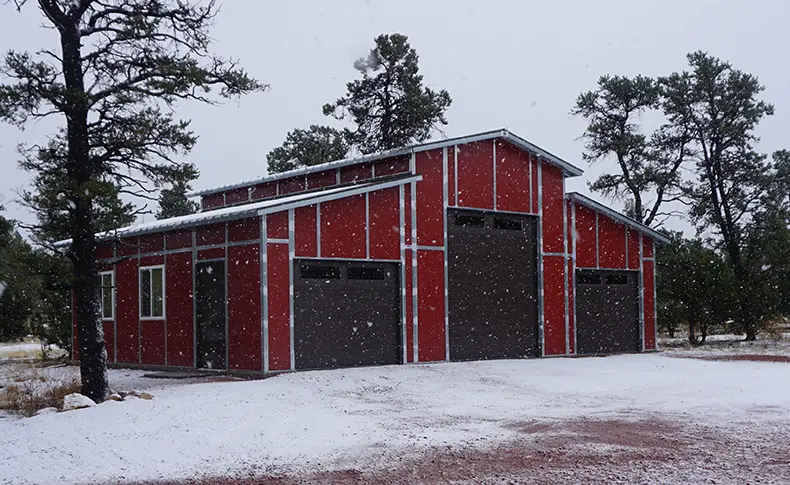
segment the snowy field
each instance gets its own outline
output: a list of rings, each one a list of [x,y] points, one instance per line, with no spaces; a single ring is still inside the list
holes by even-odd
[[[156,397],[151,401],[108,402],[92,408],[28,418],[0,418],[0,483],[27,484],[78,483],[153,483],[197,477],[236,477],[225,481],[210,479],[200,483],[504,483],[701,483],[742,483],[758,477],[762,483],[788,483],[790,472],[790,363],[724,362],[675,358],[657,353],[599,358],[525,360],[383,367],[295,373],[257,381],[199,383],[142,378],[140,371],[111,370],[112,388],[150,390]],[[0,372],[13,372],[13,366],[5,363]]]

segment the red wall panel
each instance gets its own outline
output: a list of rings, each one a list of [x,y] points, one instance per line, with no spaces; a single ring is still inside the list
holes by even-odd
[[[270,239],[289,239],[288,216],[288,211],[284,211],[267,215],[267,237]]]
[[[247,202],[250,197],[250,192],[248,187],[235,188],[237,189],[230,190],[225,193],[225,201],[226,205],[238,204],[243,202]]]
[[[387,189],[369,192],[369,224],[370,234],[369,238],[370,244],[369,250],[370,258],[375,259],[391,259],[396,260],[400,258],[399,220],[399,188],[395,187]]]
[[[191,252],[167,254],[166,279],[167,345],[166,352],[168,365],[183,366],[194,366],[193,315],[193,307],[192,290],[193,280],[192,257]]]
[[[289,249],[287,244],[267,244],[268,315],[269,369],[273,371],[290,369],[290,314],[289,291]]]
[[[141,322],[141,363],[151,365],[164,365],[166,360],[165,357],[165,322],[162,320],[145,320]]]
[[[412,261],[413,251],[407,249],[405,252],[405,287],[406,291],[404,296],[406,304],[406,350],[407,362],[414,362],[414,354],[413,350],[414,346],[413,323],[413,266]]]
[[[417,244],[427,246],[444,246],[443,178],[442,165],[443,154],[441,150],[417,152],[415,163],[417,173],[423,176],[423,180],[416,183],[417,209],[416,213],[417,221]]]
[[[576,204],[576,212],[575,216],[576,222],[576,247],[577,267],[582,268],[596,268],[596,213],[586,207]]]
[[[301,207],[294,209],[295,227],[295,253],[297,257],[317,257],[317,208],[315,204],[310,206]]]
[[[420,362],[428,362],[445,360],[446,342],[445,338],[446,328],[445,324],[444,271],[444,252],[436,250],[423,250],[418,252],[418,357]]]
[[[456,191],[455,184],[455,160],[454,158],[455,148],[455,146],[448,147],[447,169],[448,179],[448,206],[456,206],[456,200],[455,195]]]
[[[113,257],[113,252],[114,244],[110,242],[104,243],[97,243],[96,254],[96,259],[108,259]]]
[[[365,180],[372,178],[372,163],[369,162],[360,164],[352,165],[340,168],[341,178],[341,183],[347,183]]]
[[[363,194],[322,203],[320,207],[321,233],[321,251],[322,257],[365,258],[366,254],[366,231],[365,198]]]
[[[229,369],[256,370],[262,370],[261,353],[261,318],[260,295],[260,269],[259,248],[258,244],[228,247],[228,315],[228,333]]]
[[[253,187],[251,196],[253,200],[261,199],[270,197],[274,197],[277,193],[277,182],[268,182],[260,184]]]
[[[221,244],[225,242],[225,223],[220,223],[204,226],[200,226],[196,228],[196,242],[198,246]]]
[[[279,190],[279,194],[286,194],[300,192],[305,190],[306,185],[305,176],[303,175],[294,177],[288,178],[278,181]]]
[[[601,268],[622,269],[626,269],[626,237],[625,226],[605,215],[599,213],[598,218],[599,258],[599,264]]]
[[[376,162],[374,166],[375,177],[380,177],[409,172],[409,156],[401,156],[399,157],[395,157],[389,158]]]
[[[639,250],[640,233],[633,229],[629,228],[628,229],[627,243],[628,247],[628,269],[638,270],[639,268],[640,257]]]
[[[531,158],[531,171],[532,175],[531,194],[531,208],[533,213],[537,213],[539,205],[538,202],[538,158],[534,154]]]
[[[654,286],[654,261],[643,261],[644,307],[644,334],[645,350],[653,350],[656,348],[655,335],[656,330],[655,309]]]
[[[411,196],[412,190],[414,183],[403,186],[404,193],[404,197],[405,237],[405,245],[412,245],[412,203]]]
[[[166,233],[166,246],[168,250],[188,248],[192,246],[192,229],[179,229],[181,230],[170,231]]]
[[[139,263],[140,267],[163,265],[165,262],[165,255],[156,255],[154,256],[148,256],[139,258]]]
[[[216,192],[218,193],[209,194],[202,196],[201,201],[201,206],[203,210],[207,210],[224,206],[224,192]]]
[[[311,189],[325,187],[335,185],[337,177],[335,168],[331,170],[322,171],[317,173],[307,174],[307,185],[308,189]]]
[[[117,241],[116,248],[117,256],[126,256],[135,255],[139,254],[138,239],[137,237],[131,237],[133,238],[128,238]]]
[[[496,182],[497,210],[519,212],[530,212],[530,165],[529,160],[530,154],[505,141],[497,140],[496,165],[497,175]]]
[[[102,325],[104,333],[105,345],[107,353],[108,362],[114,362],[115,357],[114,340],[114,326],[113,321],[103,321],[103,325]]]
[[[652,238],[645,236],[643,238],[643,257],[648,258],[652,258],[654,255],[654,243]]]
[[[242,219],[228,222],[228,239],[232,242],[236,242],[256,240],[260,241],[260,218],[256,217]]]
[[[542,166],[542,175],[543,191],[542,195],[543,213],[542,217],[543,239],[543,246],[544,252],[549,252],[560,253],[564,252],[564,235],[563,202],[564,198],[563,189],[563,175],[560,169],[543,161]]]
[[[564,292],[565,276],[564,269],[565,265],[563,256],[544,256],[544,347],[545,355],[560,355],[566,353],[565,328],[565,307]]]
[[[458,153],[458,206],[485,209],[493,209],[493,144],[492,140],[488,140],[461,145],[457,147]]]
[[[575,346],[574,331],[575,324],[574,323],[574,316],[575,306],[574,293],[573,289],[575,284],[574,277],[573,264],[572,260],[568,259],[567,264],[568,292],[568,300],[569,304],[568,309],[569,327],[568,325],[569,339],[569,353],[573,354]]]
[[[221,259],[225,257],[225,248],[223,247],[201,250],[197,252],[197,260],[201,261],[215,259]]]
[[[140,359],[138,354],[139,344],[139,325],[138,264],[137,259],[120,261],[116,266],[116,301],[117,355],[117,362],[122,363],[139,363]]]

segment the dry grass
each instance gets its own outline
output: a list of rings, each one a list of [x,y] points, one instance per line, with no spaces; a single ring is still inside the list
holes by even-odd
[[[763,330],[764,333],[768,339],[778,342],[785,339],[785,334],[788,329],[788,321],[784,318],[777,318],[777,319],[767,322]]]
[[[33,416],[41,409],[52,407],[61,410],[63,406],[63,400],[66,395],[80,391],[80,380],[74,376],[63,379],[53,379],[35,370],[31,373],[13,378],[14,383],[9,385],[0,391],[0,408],[13,413],[28,416]]]

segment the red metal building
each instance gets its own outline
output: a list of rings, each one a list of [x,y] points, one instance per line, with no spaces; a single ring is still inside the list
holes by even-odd
[[[591,354],[656,350],[655,244],[666,241],[660,234],[584,196],[565,192],[565,178],[582,174],[582,170],[504,129],[301,169],[198,193],[203,207],[198,214],[140,224],[100,236],[97,258],[102,266],[102,318],[110,363],[265,372],[361,365]]]

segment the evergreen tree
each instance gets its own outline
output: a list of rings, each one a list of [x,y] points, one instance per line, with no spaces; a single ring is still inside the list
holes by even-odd
[[[426,140],[438,125],[446,125],[445,112],[452,102],[446,90],[436,92],[423,85],[423,76],[419,74],[418,55],[409,44],[406,36],[401,34],[379,35],[374,41],[375,45],[367,57],[356,61],[353,66],[362,74],[362,79],[347,83],[347,95],[323,107],[323,113],[341,120],[349,117],[356,126],[354,130],[344,130],[349,143],[362,153],[366,154],[398,148]]]
[[[219,58],[209,53],[209,30],[217,13],[216,1],[201,2],[186,0],[126,0],[122,2],[101,2],[97,0],[13,0],[18,10],[36,2],[44,23],[58,37],[54,49],[43,48],[35,53],[8,52],[0,69],[9,83],[0,85],[0,119],[21,127],[35,119],[61,115],[66,127],[51,137],[51,145],[32,149],[36,156],[27,156],[22,166],[33,171],[46,188],[48,177],[56,177],[65,205],[71,243],[68,253],[72,267],[81,361],[82,393],[98,402],[104,400],[108,392],[104,338],[98,312],[95,223],[98,198],[109,192],[108,183],[119,193],[150,197],[179,164],[173,155],[185,155],[197,140],[188,123],[174,118],[173,107],[180,99],[214,103],[209,93],[216,87],[222,97],[235,97],[266,88],[237,67],[236,61]]]
[[[602,174],[596,181],[588,184],[591,190],[612,198],[625,201],[628,215],[648,226],[656,225],[660,216],[665,215],[660,210],[665,203],[676,200],[679,194],[677,188],[680,181],[679,170],[689,154],[687,149],[689,130],[685,127],[678,129],[670,125],[665,125],[649,134],[643,133],[640,123],[644,114],[656,114],[661,104],[661,87],[656,80],[641,75],[634,78],[605,75],[598,80],[598,89],[579,94],[571,114],[582,116],[589,122],[583,136],[586,142],[583,158],[591,163],[612,157],[617,163],[619,172]],[[651,202],[647,200],[651,193],[655,194]]]
[[[346,157],[350,148],[342,132],[333,128],[326,126],[311,125],[308,130],[296,129],[288,133],[282,146],[275,148],[267,154],[268,173],[279,173],[302,167],[321,164],[342,159]]]
[[[759,99],[759,95],[764,89],[756,77],[734,68],[728,63],[702,52],[696,52],[688,55],[690,71],[675,73],[661,80],[665,94],[663,109],[670,123],[679,130],[688,130],[692,135],[691,145],[695,153],[694,173],[697,181],[685,191],[691,203],[691,217],[700,231],[712,230],[732,269],[739,286],[737,294],[739,305],[737,320],[745,332],[747,340],[755,340],[764,309],[748,297],[749,289],[763,275],[752,273],[744,255],[748,226],[759,211],[764,201],[761,195],[770,190],[775,172],[773,164],[763,155],[756,152],[754,148],[758,140],[753,131],[764,117],[773,114],[773,106]]]
[[[198,178],[199,172],[193,164],[189,163],[181,166],[179,171],[173,174],[170,179],[165,188],[161,189],[159,196],[159,209],[156,215],[156,219],[164,219],[192,214],[198,211],[198,204],[187,197],[187,193],[191,190],[191,182]]]
[[[38,282],[31,271],[30,266],[32,259],[32,248],[18,233],[13,222],[0,215],[0,282],[4,282],[4,290],[0,299],[0,342],[24,337],[29,332],[29,323],[32,316],[35,299],[39,293],[37,286]]]

